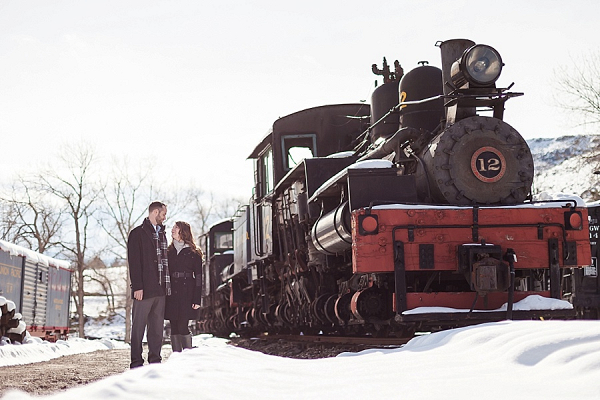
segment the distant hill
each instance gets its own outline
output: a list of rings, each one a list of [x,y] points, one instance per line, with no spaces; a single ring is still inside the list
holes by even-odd
[[[542,138],[527,140],[532,152],[535,167],[534,194],[544,192],[577,194],[587,202],[600,200],[599,186],[600,182],[600,176],[593,172],[600,170],[600,165],[592,156],[600,151],[600,135],[587,135],[585,136],[566,136],[555,138]]]

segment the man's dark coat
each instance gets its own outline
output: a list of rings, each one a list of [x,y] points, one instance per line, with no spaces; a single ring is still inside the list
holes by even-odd
[[[131,231],[129,235],[127,247],[129,270],[131,282],[132,293],[138,290],[143,290],[143,299],[146,299],[159,296],[165,296],[164,281],[161,286],[159,283],[157,250],[153,236],[155,229],[147,217],[142,224]],[[164,232],[165,227],[160,225],[162,232]]]

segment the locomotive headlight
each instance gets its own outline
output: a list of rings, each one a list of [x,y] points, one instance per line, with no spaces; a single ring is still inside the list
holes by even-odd
[[[498,52],[492,47],[485,45],[476,45],[467,49],[459,59],[452,64],[451,71],[451,79],[454,85],[459,89],[468,83],[472,86],[477,87],[488,87],[493,85],[500,75],[503,65],[502,60]]]

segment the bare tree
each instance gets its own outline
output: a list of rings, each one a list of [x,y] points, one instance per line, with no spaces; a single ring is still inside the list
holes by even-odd
[[[560,106],[564,109],[575,113],[581,117],[581,119],[578,125],[595,125],[600,124],[600,51],[581,57],[581,60],[572,62],[569,66],[563,66],[555,72],[556,81],[558,86],[557,101]]]
[[[69,226],[69,232],[65,233],[60,245],[64,253],[68,255],[73,259],[75,266],[72,291],[78,317],[78,330],[80,337],[84,337],[84,272],[86,268],[86,253],[89,248],[88,240],[91,234],[93,216],[96,211],[95,204],[101,191],[94,179],[92,168],[94,163],[94,151],[89,145],[82,143],[73,145],[67,145],[59,156],[61,165],[54,167],[50,166],[36,177],[35,185],[37,189],[50,195],[64,207]]]
[[[11,201],[6,199],[0,199],[0,239],[14,243],[19,243],[21,240],[21,230],[18,221],[18,213],[16,209],[17,205]]]
[[[232,197],[230,198],[217,199],[213,192],[207,194],[198,189],[190,189],[187,194],[188,198],[188,208],[187,212],[191,219],[191,224],[194,228],[196,234],[201,234],[207,231],[211,224],[221,219],[232,217],[243,202],[241,199]]]
[[[143,168],[136,172],[130,172],[128,159],[116,160],[112,161],[114,168],[109,176],[108,181],[104,186],[104,190],[100,193],[102,202],[98,216],[98,221],[115,246],[111,251],[113,255],[126,260],[127,241],[130,231],[136,226],[140,224],[147,212],[147,207],[150,203],[153,196],[159,196],[154,188],[151,168]]]
[[[20,176],[13,184],[10,196],[1,199],[7,212],[5,221],[3,224],[8,233],[12,229],[13,234],[10,240],[15,243],[22,244],[40,253],[45,253],[50,249],[60,247],[60,235],[63,224],[63,215],[64,209],[49,199],[46,193],[39,191],[33,181]]]
[[[600,125],[600,52],[596,51],[571,62],[568,66],[563,66],[554,73],[557,89],[555,97],[559,106],[570,113],[571,119],[575,119],[577,126],[596,127]],[[582,157],[581,165],[591,165],[595,172],[590,178],[591,187],[596,187],[600,181],[600,148],[594,148],[589,154]],[[600,198],[597,192],[591,190],[580,195],[594,200]]]

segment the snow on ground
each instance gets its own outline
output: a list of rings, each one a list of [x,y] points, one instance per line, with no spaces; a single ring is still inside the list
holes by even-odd
[[[59,340],[53,343],[34,337],[28,337],[23,344],[8,344],[0,345],[0,367],[15,365],[20,365],[44,361],[63,356],[117,348],[130,348],[122,342],[107,339],[97,340],[89,340],[77,338],[71,338],[67,340]]]
[[[125,309],[119,308],[117,314],[109,317],[107,310],[107,302],[106,298],[98,296],[86,296],[84,303],[84,313],[86,316],[85,328],[84,329],[86,337],[99,338],[108,338],[116,340],[124,341],[125,337]]]
[[[193,337],[196,348],[173,354],[164,364],[147,365],[88,385],[45,397],[51,399],[189,399],[329,399],[333,398],[474,399],[598,399],[600,395],[600,321],[503,321],[435,333],[415,338],[400,349],[369,350],[358,353],[344,353],[335,358],[310,360],[290,359],[267,355],[227,345],[225,340],[204,335]],[[9,392],[2,400],[30,399],[35,398],[22,392]]]

